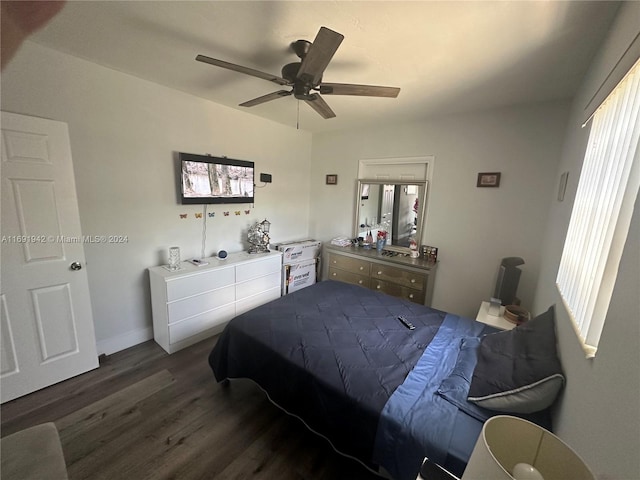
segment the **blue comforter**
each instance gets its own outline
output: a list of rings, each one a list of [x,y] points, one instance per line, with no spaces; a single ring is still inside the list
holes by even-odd
[[[449,374],[456,363],[462,338],[479,336],[484,329],[483,324],[453,315],[447,314],[435,337],[425,350],[415,367],[388,400],[382,412],[378,427],[374,452],[374,461],[386,469],[397,480],[415,480],[424,456],[428,456],[431,461],[443,465],[446,459],[458,408],[437,394],[440,384]]]
[[[482,324],[356,286],[334,281],[324,281],[283,297],[237,317],[228,324],[210,355],[209,361],[218,382],[228,378],[249,378],[265,390],[271,400],[287,412],[302,419],[310,429],[328,439],[338,452],[357,459],[376,472],[381,466],[399,480],[416,477],[422,458],[426,455],[435,460],[444,455],[454,422],[450,419],[457,409],[434,393],[440,382],[453,368],[462,337],[481,333]],[[410,331],[397,320],[401,314],[417,327]]]

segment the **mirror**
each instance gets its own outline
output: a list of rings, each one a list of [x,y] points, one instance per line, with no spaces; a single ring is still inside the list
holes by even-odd
[[[419,245],[421,241],[424,224],[424,218],[427,182],[422,181],[396,182],[389,180],[358,180],[358,187],[356,201],[355,238],[362,237],[366,239],[370,232],[375,242],[378,231],[387,231],[386,246],[407,247],[412,236]]]

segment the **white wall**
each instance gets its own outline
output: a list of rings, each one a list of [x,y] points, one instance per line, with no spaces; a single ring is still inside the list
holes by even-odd
[[[640,2],[626,2],[622,7],[606,41],[592,65],[574,102],[562,158],[557,171],[557,176],[564,171],[570,171],[565,202],[551,201],[548,224],[542,250],[543,261],[534,304],[537,311],[556,303],[559,348],[567,382],[556,417],[556,432],[564,439],[585,459],[599,479],[619,479],[630,480],[640,478],[640,208],[640,197],[636,204],[616,284],[596,357],[586,360],[555,287],[555,280],[590,129],[581,127],[583,110],[599,86],[607,77],[631,42],[640,33]]]
[[[519,256],[525,259],[518,293],[525,307],[531,308],[541,260],[540,247],[545,229],[549,198],[556,189],[556,174],[568,113],[568,103],[554,103],[457,115],[430,121],[367,130],[313,135],[312,194],[310,234],[325,242],[338,235],[353,236],[357,171],[359,159],[401,157],[435,156],[435,166],[430,190],[426,230],[421,243],[439,247],[439,263],[436,276],[433,301],[434,307],[474,318],[482,300],[487,300],[493,293],[500,261],[504,257]],[[502,172],[500,188],[476,188],[477,172]],[[325,185],[325,174],[338,173],[338,186]]]
[[[308,234],[311,135],[84,61],[28,42],[2,74],[1,109],[68,122],[69,126],[82,228],[85,235],[126,235],[129,243],[113,245],[85,245],[87,264],[99,352],[111,353],[152,337],[149,288],[146,268],[166,262],[166,251],[169,246],[180,246],[183,259],[200,256],[202,223],[194,214],[202,211],[202,206],[182,206],[177,203],[174,161],[175,152],[220,155],[255,161],[257,172],[272,173],[274,182],[256,190],[255,208],[250,205],[211,206],[208,210],[217,214],[207,220],[206,256],[222,248],[235,252],[245,248],[246,230],[251,223],[267,218],[272,222],[272,241],[306,238]],[[188,219],[180,219],[180,213],[188,213]]]

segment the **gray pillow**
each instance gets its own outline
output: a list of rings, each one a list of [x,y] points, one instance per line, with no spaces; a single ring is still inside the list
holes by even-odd
[[[557,353],[554,314],[553,306],[534,319],[511,330],[488,335],[483,338],[478,349],[478,359],[472,378],[467,400],[485,408],[510,413],[532,413],[549,407],[554,401],[564,384],[564,377]]]

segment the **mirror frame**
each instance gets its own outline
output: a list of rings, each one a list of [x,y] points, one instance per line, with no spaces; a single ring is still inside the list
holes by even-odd
[[[362,191],[363,185],[417,185],[419,188],[419,204],[417,216],[418,222],[416,229],[415,237],[419,249],[422,242],[422,237],[425,230],[424,226],[426,209],[426,205],[428,182],[417,180],[409,180],[373,179],[359,179],[357,182],[355,215],[353,228],[354,238],[358,237],[360,223],[359,218],[362,195]],[[385,249],[408,254],[411,250],[407,247],[392,245],[385,245]]]

